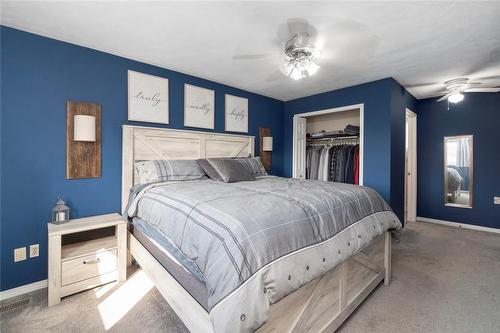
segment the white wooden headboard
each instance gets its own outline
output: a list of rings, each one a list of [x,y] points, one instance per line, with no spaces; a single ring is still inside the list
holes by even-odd
[[[122,177],[122,212],[126,205],[130,189],[136,182],[134,168],[135,161],[141,160],[178,159],[191,159],[225,157],[245,157],[254,155],[254,150],[255,136],[248,136],[195,131],[123,125]]]

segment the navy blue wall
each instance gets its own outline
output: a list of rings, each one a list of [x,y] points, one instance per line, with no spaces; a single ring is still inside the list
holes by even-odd
[[[216,90],[216,132],[224,132],[224,94],[228,93],[249,98],[249,134],[258,136],[258,127],[272,127],[275,144],[273,154],[273,174],[291,176],[293,128],[293,114],[364,103],[365,131],[364,184],[378,190],[402,220],[404,189],[404,150],[405,108],[417,110],[417,101],[392,78],[380,80],[287,102],[283,102],[180,73],[1,26],[1,116],[0,120],[1,140],[0,166],[1,170],[0,214],[1,218],[1,289],[4,290],[46,278],[46,223],[57,195],[61,194],[72,205],[72,216],[76,217],[120,211],[121,163],[121,125],[127,123],[127,69],[134,70],[168,78],[170,93],[170,125],[165,127],[183,128],[183,84],[188,83]],[[65,180],[65,128],[67,100],[96,102],[102,104],[103,114],[102,178],[97,179]],[[41,257],[13,264],[13,248],[40,243]],[[419,135],[419,149],[423,135]],[[421,119],[419,106],[419,132]],[[419,214],[421,197],[419,192]]]
[[[59,194],[72,205],[72,217],[76,217],[120,211],[121,165],[121,125],[127,124],[127,69],[168,78],[170,93],[170,128],[183,128],[183,84],[188,83],[216,90],[216,109],[215,132],[224,132],[224,94],[227,93],[249,98],[249,134],[258,137],[258,127],[272,127],[274,140],[273,163],[272,173],[281,175],[283,163],[283,102],[180,73],[5,27],[1,27],[1,208],[1,289],[4,290],[47,278],[47,237],[46,224],[50,217],[50,212]],[[102,177],[97,179],[65,180],[66,100],[96,102],[102,104]],[[40,257],[16,263],[13,262],[13,248],[40,243]]]
[[[493,196],[500,196],[500,150],[499,146],[500,138],[500,93],[469,93],[461,103],[449,105],[451,110],[447,110],[446,102],[436,103],[436,98],[427,99],[419,101],[417,110],[418,154],[418,195],[417,204],[418,216],[496,228],[500,228],[500,205],[493,205]],[[471,133],[474,137],[473,148],[473,163],[474,199],[473,208],[469,209],[444,206],[443,171],[444,156],[443,141],[444,136],[466,135]]]
[[[285,138],[284,145],[284,173],[288,178],[292,173],[293,115],[300,113],[364,103],[364,185],[371,187],[378,191],[391,206],[402,222],[403,220],[404,176],[405,108],[416,109],[416,99],[411,95],[393,78],[387,78],[381,80],[285,102],[284,127]]]
[[[364,177],[364,185],[374,188],[388,201],[390,200],[390,149],[391,131],[390,127],[391,97],[389,93],[393,79],[385,79],[355,86],[285,102],[284,125],[285,140],[284,145],[284,175],[289,178],[292,174],[293,121],[294,114],[364,103]]]

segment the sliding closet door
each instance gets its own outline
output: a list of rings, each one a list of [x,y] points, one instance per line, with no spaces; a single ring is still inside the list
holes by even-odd
[[[293,136],[293,172],[292,174],[293,178],[305,179],[305,169],[306,165],[305,161],[306,147],[306,118],[300,117],[294,117]]]

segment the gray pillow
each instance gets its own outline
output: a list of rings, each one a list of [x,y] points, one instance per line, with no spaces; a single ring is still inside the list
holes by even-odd
[[[263,165],[260,156],[255,156],[257,157],[243,157],[237,158],[238,160],[244,164],[255,177],[260,176],[267,176],[268,174]]]
[[[166,181],[171,181],[205,179],[207,174],[201,169],[196,160],[149,160],[145,161],[136,162],[135,166],[139,180],[139,183],[143,184],[148,183]]]
[[[206,174],[207,176],[213,180],[217,180],[220,181],[223,179],[210,163],[208,160],[204,159],[198,159],[197,162],[201,168]]]
[[[212,166],[217,172],[220,176],[224,182],[229,183],[243,181],[251,181],[255,180],[255,178],[247,167],[237,159],[207,159]]]

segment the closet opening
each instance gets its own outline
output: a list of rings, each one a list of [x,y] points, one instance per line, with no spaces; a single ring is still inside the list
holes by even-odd
[[[315,179],[363,185],[363,172],[364,104],[347,106],[298,114],[294,115],[293,132],[293,177],[301,179]]]

